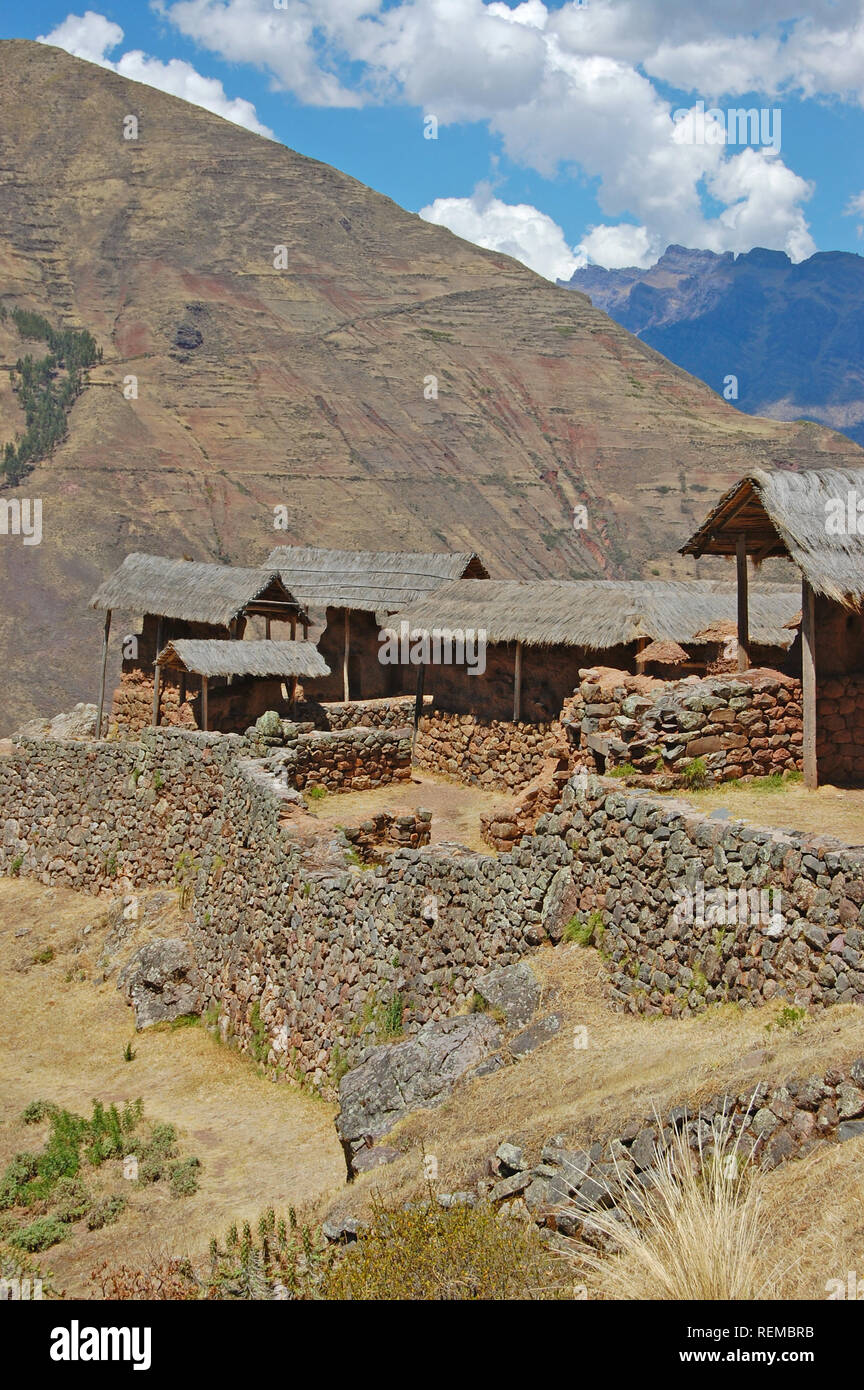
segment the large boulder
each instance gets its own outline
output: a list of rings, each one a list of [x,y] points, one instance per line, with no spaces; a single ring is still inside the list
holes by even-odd
[[[118,988],[124,992],[135,1013],[136,1030],[141,1030],[156,1023],[200,1013],[201,999],[192,952],[187,942],[178,938],[156,938],[140,948],[118,976]]]
[[[372,1048],[363,1062],[342,1078],[339,1089],[340,1111],[337,1121],[337,1129],[353,1174],[353,1154],[385,1135],[405,1115],[413,1110],[435,1107],[449,1095],[457,1081],[498,1049],[502,1040],[501,1030],[489,1015],[480,1013],[426,1024],[414,1037],[401,1042]]]
[[[529,965],[523,961],[514,965],[495,969],[475,979],[474,989],[491,1009],[502,1015],[508,1032],[523,1028],[529,1023],[539,1005],[541,997],[541,986]]]
[[[94,737],[96,720],[96,708],[95,704],[77,703],[71,711],[58,714],[49,719],[35,719],[23,725],[17,732],[20,736],[63,740],[88,739]]]
[[[543,902],[541,922],[542,928],[552,941],[557,942],[561,940],[565,928],[579,907],[579,889],[575,883],[570,869],[562,867],[553,876]]]

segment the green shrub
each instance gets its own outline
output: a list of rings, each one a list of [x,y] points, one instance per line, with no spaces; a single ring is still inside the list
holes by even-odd
[[[618,778],[622,778],[634,775],[638,775],[638,771],[632,763],[628,762],[624,762],[608,770],[607,776]]]
[[[562,937],[562,942],[575,944],[581,946],[586,946],[590,944],[593,934],[593,927],[583,920],[580,913],[575,913],[566,924],[563,930]]]
[[[16,1247],[31,1253],[42,1251],[65,1239],[69,1233],[63,1222],[54,1216],[43,1216],[36,1219],[30,1224],[10,1233],[8,1237],[8,1243]]]
[[[766,1026],[783,1029],[796,1028],[803,1024],[808,1017],[806,1009],[790,1005],[784,1005],[779,1011],[777,1016],[773,1023]]]
[[[139,1160],[138,1179],[141,1185],[158,1181],[165,1176],[171,1161],[177,1158],[177,1134],[173,1125],[161,1123],[154,1126],[149,1139],[136,1147]]]
[[[693,790],[705,787],[708,782],[708,772],[704,759],[698,757],[690,760],[685,766],[681,775],[686,788]]]
[[[266,1025],[260,1015],[260,1002],[256,1001],[252,1009],[250,1019],[250,1027],[252,1031],[251,1049],[253,1055],[258,1062],[265,1062],[270,1049],[270,1045]]]
[[[321,1291],[327,1299],[375,1301],[516,1300],[555,1297],[559,1270],[553,1256],[545,1249],[534,1226],[500,1219],[492,1206],[442,1208],[430,1201],[392,1212],[376,1205],[371,1223],[325,1276]]]
[[[125,1197],[118,1195],[110,1195],[102,1198],[95,1202],[87,1215],[86,1223],[89,1230],[95,1230],[114,1223],[127,1204]]]
[[[198,1190],[198,1171],[200,1167],[200,1162],[195,1156],[170,1164],[167,1170],[171,1195],[177,1198],[192,1195]]]
[[[337,1086],[342,1078],[350,1069],[350,1063],[338,1043],[331,1048],[330,1071],[330,1079],[333,1085]]]
[[[56,1183],[53,1193],[54,1214],[58,1220],[67,1223],[79,1220],[87,1215],[93,1204],[92,1196],[79,1178],[62,1177]]]
[[[58,1107],[53,1103],[41,1100],[36,1100],[27,1105],[21,1115],[21,1119],[24,1124],[36,1124],[57,1113]]]
[[[26,1199],[26,1188],[36,1178],[38,1171],[38,1155],[26,1152],[20,1152],[7,1164],[0,1182],[0,1211],[24,1203]]]
[[[212,1239],[210,1243],[210,1272],[205,1284],[207,1298],[225,1300],[271,1299],[276,1294],[282,1298],[307,1300],[321,1297],[321,1284],[327,1270],[338,1257],[336,1250],[308,1226],[299,1226],[293,1208],[289,1213],[289,1221],[278,1219],[270,1207],[258,1220],[254,1234],[249,1222],[244,1223],[240,1233],[234,1223],[222,1240]]]

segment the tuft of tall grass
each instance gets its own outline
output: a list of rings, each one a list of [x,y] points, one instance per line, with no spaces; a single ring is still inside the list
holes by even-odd
[[[611,1242],[611,1253],[601,1257],[583,1245],[578,1258],[595,1272],[600,1296],[623,1300],[692,1300],[713,1301],[777,1299],[785,1270],[769,1257],[772,1234],[764,1207],[764,1171],[743,1146],[727,1115],[716,1117],[706,1134],[701,1126],[697,1151],[690,1149],[685,1126],[675,1132],[669,1148],[657,1153],[649,1189],[619,1169],[618,1181],[605,1196],[590,1204],[590,1224]],[[614,1208],[603,1204],[614,1199]]]

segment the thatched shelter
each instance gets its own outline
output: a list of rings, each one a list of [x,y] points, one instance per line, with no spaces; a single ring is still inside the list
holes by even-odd
[[[102,729],[108,645],[113,610],[119,610],[141,616],[141,629],[124,652],[123,673],[151,670],[166,641],[178,638],[203,639],[241,639],[249,616],[264,617],[268,636],[273,618],[290,623],[293,637],[298,622],[307,633],[309,620],[305,609],[286,587],[276,567],[237,567],[175,559],[143,553],[131,553],[94,594],[89,606],[105,612],[97,728]],[[158,722],[161,672],[157,665],[153,686],[153,723]]]
[[[851,608],[864,608],[864,568],[862,564],[862,539],[864,535],[864,467],[860,469],[757,470],[747,475],[726,492],[693,536],[680,548],[683,554],[737,555],[741,538],[746,541],[746,553],[757,563],[772,556],[785,556],[797,566],[813,593],[822,595]]]
[[[329,685],[319,684],[315,692],[319,698],[368,698],[392,693],[387,671],[377,662],[377,614],[389,614],[427,596],[449,582],[465,579],[486,579],[488,570],[474,552],[378,552],[324,549],[312,547],[278,546],[271,551],[267,563],[278,568],[284,583],[306,608],[324,610],[325,626],[318,645],[334,671],[342,671]]]
[[[185,699],[185,678],[191,674],[200,678],[201,688],[199,726],[206,731],[209,726],[209,681],[214,678],[265,681],[291,681],[291,691],[287,697],[293,707],[296,700],[298,678],[314,678],[329,675],[329,669],[314,644],[309,642],[264,640],[248,641],[179,639],[169,642],[155,660],[159,668],[180,673],[181,699]],[[267,694],[262,703],[272,705],[278,702]],[[237,687],[232,687],[231,700],[237,697]]]
[[[453,708],[469,709],[481,704],[498,718],[553,718],[578,682],[579,667],[594,664],[600,653],[605,664],[632,671],[638,669],[641,652],[650,642],[677,643],[692,670],[699,669],[699,652],[691,647],[697,633],[714,621],[734,618],[736,603],[735,585],[713,581],[645,581],[465,580],[449,585],[391,617],[379,613],[382,628],[414,632],[484,633],[486,664],[482,685],[440,661],[429,664],[426,673],[437,699]],[[754,597],[754,622],[765,647],[783,655],[795,636],[785,625],[799,603],[796,590],[766,590]]]
[[[142,553],[131,553],[96,592],[90,602],[91,608],[109,611],[118,609],[139,614],[149,614],[206,627],[227,628],[238,619],[252,614],[300,616],[301,605],[286,588],[277,567],[238,567],[174,559]]]
[[[751,604],[749,598],[748,555],[756,565],[771,557],[784,557],[796,565],[801,575],[801,668],[804,714],[804,774],[807,787],[817,786],[817,631],[820,676],[848,675],[864,669],[864,469],[757,470],[745,476],[726,492],[682,550],[685,555],[735,555],[737,567],[739,668],[747,668],[751,635]]]

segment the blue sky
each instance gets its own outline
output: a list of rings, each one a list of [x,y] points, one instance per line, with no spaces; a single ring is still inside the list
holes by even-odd
[[[87,9],[51,0],[3,0],[0,37],[46,37],[77,54],[185,97],[350,173],[403,205],[480,243],[515,254],[549,278],[568,275],[579,264],[650,265],[669,242],[738,252],[759,244],[785,250],[797,261],[817,250],[864,250],[864,0],[759,0],[538,0],[236,0],[124,0]],[[736,110],[759,112],[759,134],[736,125]]]

